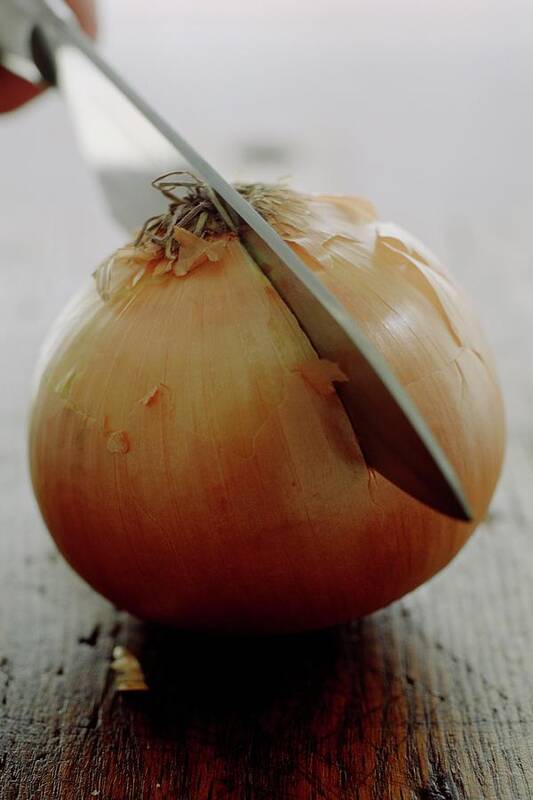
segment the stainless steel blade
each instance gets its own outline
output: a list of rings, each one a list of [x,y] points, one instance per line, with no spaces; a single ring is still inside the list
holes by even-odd
[[[80,142],[88,159],[100,177],[112,209],[119,219],[131,231],[157,210],[156,197],[144,200],[142,176],[154,177],[159,173],[176,169],[183,160],[231,206],[245,224],[244,240],[255,259],[297,318],[319,355],[338,363],[349,379],[339,392],[351,420],[367,463],[403,489],[439,511],[463,520],[472,519],[472,513],[456,472],[416,407],[383,359],[345,309],[251,205],[229,184],[108,65],[78,28],[50,15],[40,23],[40,34],[53,54],[60,84],[64,90],[73,114]]]

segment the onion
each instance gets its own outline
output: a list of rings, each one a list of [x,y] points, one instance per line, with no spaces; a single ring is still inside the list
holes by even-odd
[[[89,584],[116,604],[146,619],[192,628],[220,630],[286,631],[331,625],[369,613],[420,585],[449,562],[476,527],[443,516],[413,499],[368,467],[334,386],[347,378],[337,364],[320,360],[296,320],[241,243],[230,214],[202,185],[183,179],[186,194],[175,195],[180,179],[158,184],[172,200],[168,213],[147,223],[137,239],[98,268],[95,281],[76,296],[59,319],[46,351],[31,414],[30,453],[34,489],[48,528],[67,561]],[[238,187],[347,307],[414,399],[457,470],[479,521],[484,515],[500,471],[504,442],[502,402],[491,355],[465,296],[446,271],[424,247],[397,226],[378,221],[370,204],[356,198],[300,195],[284,186],[251,185]]]

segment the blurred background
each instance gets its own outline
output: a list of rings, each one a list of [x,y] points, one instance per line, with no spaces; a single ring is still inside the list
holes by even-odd
[[[513,358],[513,344],[530,335],[529,297],[523,292],[521,276],[531,269],[530,239],[533,220],[533,76],[533,7],[529,0],[434,0],[430,2],[387,0],[270,0],[266,2],[198,0],[192,3],[169,0],[100,0],[100,45],[105,54],[157,108],[229,179],[275,179],[290,174],[295,185],[305,190],[361,194],[373,200],[384,219],[393,219],[413,232],[432,248],[470,290],[497,355],[504,385],[520,386],[524,362]],[[3,340],[2,375],[7,378],[0,402],[6,433],[19,426],[20,437],[2,435],[2,457],[9,461],[5,491],[13,500],[4,513],[25,513],[33,525],[36,516],[26,475],[23,428],[33,369],[42,339],[62,305],[107,253],[123,241],[123,234],[113,223],[81,158],[61,98],[51,91],[24,109],[0,118],[0,334]],[[529,419],[530,389],[513,397],[509,428],[517,430]],[[16,370],[7,354],[16,352]]]

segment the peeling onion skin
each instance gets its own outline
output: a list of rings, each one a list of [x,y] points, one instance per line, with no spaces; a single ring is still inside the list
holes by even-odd
[[[235,237],[229,239],[219,261],[207,261],[185,276],[144,277],[105,303],[91,284],[75,298],[58,321],[45,354],[31,413],[30,454],[33,485],[46,524],[66,560],[90,585],[114,603],[143,618],[188,628],[224,631],[280,632],[317,628],[347,621],[383,607],[426,581],[452,559],[476,527],[443,516],[412,499],[367,466],[337,393],[317,392],[295,367],[318,357],[292,315]],[[463,292],[425,249],[398,227],[378,222],[368,204],[352,198],[313,197],[304,225],[287,215],[276,223],[280,232],[348,307],[413,397],[454,464],[480,522],[485,513],[499,475],[504,447],[503,407],[491,354]]]

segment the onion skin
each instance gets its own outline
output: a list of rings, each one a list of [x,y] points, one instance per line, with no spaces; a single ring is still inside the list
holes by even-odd
[[[47,350],[31,413],[30,458],[34,489],[47,526],[66,560],[88,583],[114,603],[143,618],[184,627],[211,630],[269,632],[311,629],[348,621],[386,605],[427,580],[451,560],[476,527],[441,515],[405,494],[367,466],[338,395],[316,390],[297,367],[318,357],[292,315],[236,237],[229,237],[220,260],[202,264],[183,277],[144,278],[105,303],[92,285],[79,294],[59,320]],[[279,221],[278,229],[335,294],[347,304],[372,342],[380,349],[427,419],[458,472],[479,521],[485,513],[499,474],[505,441],[502,403],[490,353],[464,295],[426,251],[399,228],[377,222],[368,204],[345,198],[312,198],[305,228],[294,220]]]

